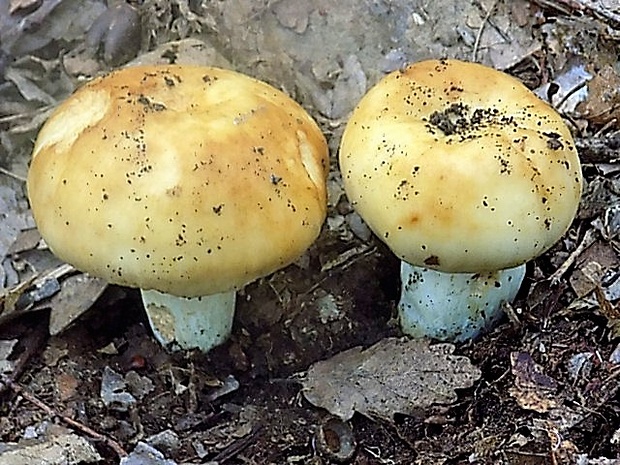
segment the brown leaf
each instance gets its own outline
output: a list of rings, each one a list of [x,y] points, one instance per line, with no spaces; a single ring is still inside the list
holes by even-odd
[[[436,404],[449,404],[457,399],[455,389],[471,387],[482,373],[466,357],[451,355],[455,347],[450,344],[428,345],[428,341],[393,338],[388,338],[363,351],[359,346],[340,353],[330,359],[318,362],[310,367],[303,381],[304,395],[309,402],[328,411],[344,420],[350,419],[356,411],[367,416],[376,416],[392,421],[394,413],[413,414],[416,410]]]
[[[590,261],[581,266],[572,273],[569,279],[570,285],[578,298],[583,298],[592,292],[596,287],[600,285],[601,278],[603,277],[604,271],[600,263],[594,261]]]
[[[51,335],[56,335],[60,333],[84,313],[89,310],[107,287],[105,280],[84,274],[77,274],[69,277],[62,282],[61,290],[48,301],[42,304],[48,306],[52,309],[50,316],[50,322],[49,326]]]
[[[603,290],[599,285],[594,290],[594,294],[599,307],[600,312],[607,320],[607,327],[610,331],[609,338],[614,339],[620,337],[620,310],[608,300]]]
[[[553,399],[554,393],[558,386],[557,381],[544,373],[542,367],[535,362],[529,353],[525,352],[513,352],[511,355],[512,372],[515,377],[515,386],[509,390],[510,395],[515,398],[520,407],[527,410],[532,410],[541,413],[547,412],[552,409],[558,406],[557,402]]]
[[[577,106],[577,110],[581,113],[582,116],[596,125],[603,125],[620,117],[620,77],[616,72],[612,66],[604,66],[599,72],[588,84],[588,88],[589,92],[586,100]]]
[[[525,352],[513,352],[511,355],[512,372],[515,377],[515,386],[521,389],[556,390],[558,383],[553,378],[543,373],[542,367],[535,362],[529,353]]]
[[[536,411],[534,412],[545,413],[559,406],[555,400],[532,389],[521,389],[513,387],[509,389],[509,393],[517,402],[522,409]]]
[[[72,375],[68,373],[59,373],[55,380],[56,388],[58,395],[58,400],[61,402],[65,402],[75,395],[80,384],[78,380]]]

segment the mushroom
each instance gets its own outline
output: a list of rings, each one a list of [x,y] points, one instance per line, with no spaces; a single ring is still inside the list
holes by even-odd
[[[352,205],[374,232],[401,260],[401,298],[397,309],[403,333],[418,337],[425,336],[445,340],[462,341],[474,337],[502,317],[501,303],[514,300],[525,274],[525,263],[547,250],[567,231],[577,210],[582,188],[580,163],[570,132],[558,114],[513,77],[482,65],[449,59],[418,62],[386,76],[364,96],[351,115],[342,137],[339,158],[346,193]]]
[[[288,265],[300,257],[319,235],[326,213],[327,144],[319,128],[301,106],[272,86],[235,72],[215,68],[173,65],[132,67],[110,73],[83,86],[57,108],[39,132],[33,151],[27,186],[34,217],[43,238],[57,256],[80,269],[113,283],[140,288],[153,333],[162,344],[185,349],[197,347],[205,352],[225,341],[231,332],[236,291],[248,283]]]

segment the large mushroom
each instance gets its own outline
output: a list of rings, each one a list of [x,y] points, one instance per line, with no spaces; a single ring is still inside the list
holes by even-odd
[[[379,238],[402,260],[401,272],[402,290],[398,309],[402,331],[410,335],[460,341],[473,337],[501,317],[501,303],[514,300],[525,274],[525,263],[547,250],[566,232],[577,210],[582,188],[580,163],[570,131],[557,113],[511,76],[478,64],[454,60],[430,60],[417,63],[389,74],[365,95],[352,114],[342,138],[339,157],[346,192],[353,206]]]
[[[267,84],[235,72],[215,68],[187,66],[146,66],[122,69],[87,83],[58,107],[42,128],[35,143],[28,179],[28,192],[36,223],[47,244],[57,256],[78,268],[117,284],[140,288],[154,334],[163,344],[206,351],[225,341],[230,334],[235,303],[235,290],[296,260],[318,236],[326,214],[327,145],[319,128],[303,108],[281,92]]]

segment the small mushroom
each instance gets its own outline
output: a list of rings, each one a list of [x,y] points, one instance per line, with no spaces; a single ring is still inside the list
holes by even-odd
[[[27,186],[34,217],[43,238],[55,254],[77,268],[117,284],[140,288],[154,334],[161,343],[186,349],[197,347],[205,351],[225,341],[230,334],[235,303],[235,291],[252,281],[290,264],[305,252],[318,235],[326,214],[327,144],[317,125],[297,103],[271,86],[241,74],[217,68],[169,65],[126,68],[89,82],[58,107],[40,131],[34,147]]]
[[[514,300],[525,274],[525,263],[546,251],[566,232],[576,213],[582,188],[580,163],[571,134],[559,115],[517,80],[503,73],[478,64],[452,60],[430,60],[417,63],[389,74],[365,95],[352,114],[342,138],[339,159],[346,193],[353,206],[379,238],[385,242],[402,261],[401,271],[402,289],[398,309],[402,331],[410,335],[460,341],[474,337],[501,317],[501,303]]]

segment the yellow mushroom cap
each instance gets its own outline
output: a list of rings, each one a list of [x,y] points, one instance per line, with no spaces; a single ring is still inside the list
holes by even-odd
[[[303,108],[277,89],[241,74],[216,68],[185,66],[146,66],[122,69],[87,83],[57,108],[41,130],[36,141],[28,177],[28,192],[37,227],[55,255],[78,268],[118,284],[157,290],[179,296],[194,297],[236,289],[297,259],[318,236],[326,214],[327,145],[319,128]]]
[[[582,188],[580,163],[571,134],[559,115],[518,81],[506,74],[478,64],[452,60],[430,60],[417,63],[388,75],[365,95],[354,111],[343,134],[339,157],[346,192],[353,206],[380,238],[403,260],[411,264],[449,272],[482,272],[514,267],[534,258],[549,248],[566,232],[577,210]]]

